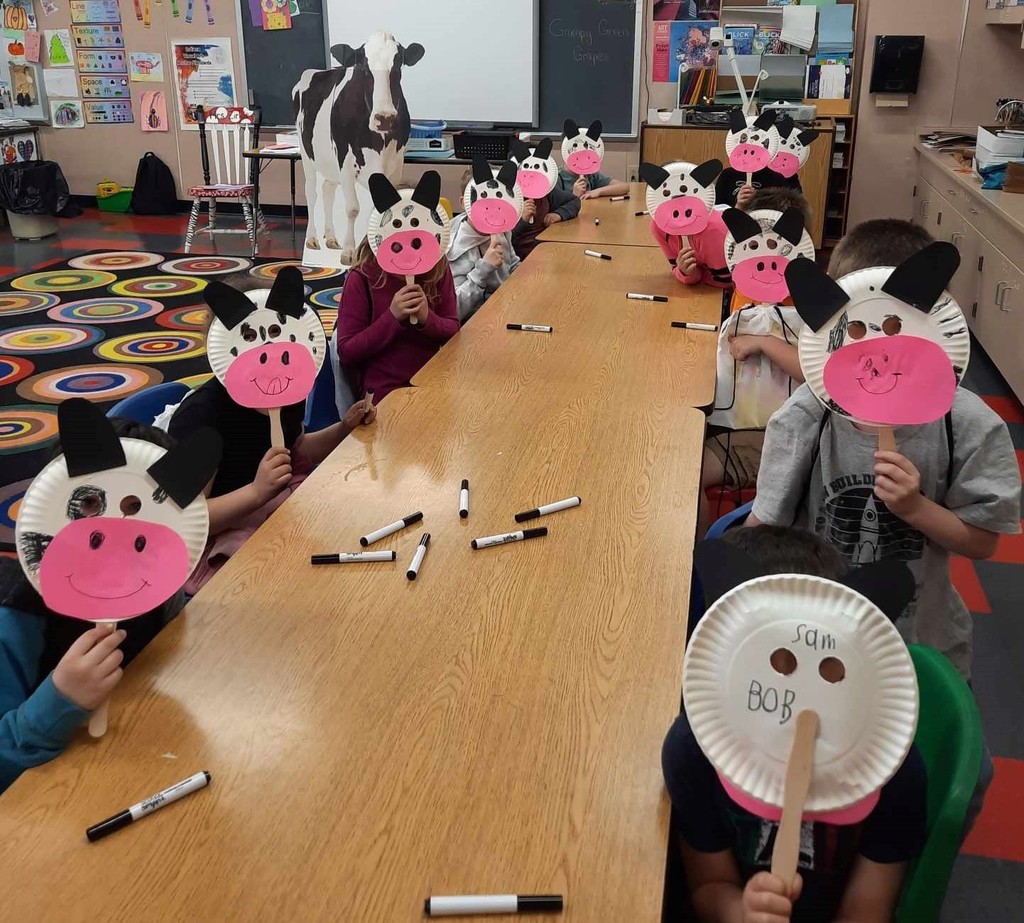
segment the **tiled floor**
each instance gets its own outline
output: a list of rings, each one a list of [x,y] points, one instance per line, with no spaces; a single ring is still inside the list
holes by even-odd
[[[1003,923],[1024,919],[1024,719],[1024,621],[1019,610],[1024,591],[1024,537],[1006,537],[992,560],[975,564],[964,559],[954,562],[954,581],[976,617],[974,684],[988,742],[995,756],[996,775],[983,812],[957,864],[943,915],[944,923],[970,923],[981,920]],[[59,235],[37,242],[13,242],[7,233],[0,233],[0,278],[95,249],[145,249],[165,253],[181,252],[186,217],[133,217],[87,210],[81,218],[61,222]],[[1024,469],[1024,411],[986,357],[976,347],[966,382],[1006,420]],[[293,243],[287,218],[271,217],[272,232],[260,237],[260,256],[291,258],[301,255],[303,222]],[[198,236],[194,252],[247,255],[247,240],[240,234],[211,241],[207,236]],[[241,228],[241,216],[221,218]]]

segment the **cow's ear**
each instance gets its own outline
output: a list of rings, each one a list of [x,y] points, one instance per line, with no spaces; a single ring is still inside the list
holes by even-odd
[[[276,275],[265,305],[269,310],[298,319],[305,312],[304,296],[304,286],[302,274],[297,266],[285,266]]]
[[[472,176],[474,184],[482,184],[492,179],[492,173],[487,159],[481,155],[477,155],[473,158],[472,169]]]
[[[754,558],[741,549],[721,540],[701,541],[694,550],[694,568],[700,580],[705,610],[727,592],[745,582],[765,575],[765,571]]]
[[[785,115],[775,124],[782,139],[788,139],[795,126],[793,119],[789,115]]]
[[[201,427],[182,439],[164,453],[147,471],[154,480],[181,509],[187,507],[201,492],[220,466],[223,444],[221,436],[210,427]]]
[[[229,330],[233,329],[252,313],[255,308],[255,304],[240,291],[218,280],[210,280],[203,291],[203,296],[206,303],[211,309],[216,318]]]
[[[536,146],[534,150],[534,156],[543,159],[547,159],[551,156],[552,146],[552,140],[549,138],[543,138]]]
[[[761,225],[747,213],[735,208],[729,208],[724,211],[722,215],[723,220],[733,237],[735,243],[741,243],[762,233]]]
[[[819,132],[817,130],[809,129],[808,130],[804,130],[798,133],[797,138],[801,145],[808,146],[819,136]]]
[[[510,193],[514,193],[514,189],[517,177],[517,170],[515,164],[510,161],[506,161],[499,169],[497,175],[497,180],[501,183],[506,186]]]
[[[659,188],[670,176],[669,172],[660,166],[646,162],[642,162],[639,167],[639,176],[650,188]]]
[[[849,296],[846,291],[811,259],[799,258],[790,262],[785,271],[785,277],[790,294],[799,315],[815,333],[849,302]]]
[[[595,142],[600,139],[603,128],[602,122],[599,120],[594,120],[586,131],[586,135],[590,140]]]
[[[723,167],[722,163],[716,159],[712,159],[697,166],[691,173],[691,178],[704,187],[708,187],[715,181],[722,171]]]
[[[926,313],[930,312],[946,288],[959,266],[960,258],[957,248],[951,243],[937,240],[907,259],[894,270],[882,286],[882,290],[896,298]]]
[[[413,201],[425,207],[432,212],[437,210],[441,192],[441,180],[438,172],[432,170],[424,173],[418,182],[411,196]]]
[[[525,143],[518,138],[512,137],[510,140],[510,149],[513,157],[517,163],[521,164],[524,160],[530,156],[530,149]]]
[[[747,126],[747,119],[739,108],[730,110],[729,115],[730,132],[737,133],[746,130]]]
[[[418,63],[425,55],[425,47],[418,43],[414,43],[406,47],[400,46],[402,65],[411,67]]]
[[[58,427],[62,451],[69,476],[77,477],[124,466],[126,462],[124,449],[109,420],[95,404],[82,398],[71,398],[58,405]]]
[[[331,55],[338,63],[343,68],[348,68],[354,66],[358,58],[358,49],[354,49],[350,46],[346,44],[339,44],[331,47]]]
[[[754,121],[754,128],[761,130],[769,130],[775,123],[776,114],[774,110],[768,110],[761,113]]]
[[[782,214],[773,226],[773,230],[784,239],[795,246],[799,244],[804,230],[804,217],[799,208],[789,207]]]
[[[380,173],[374,173],[369,177],[368,186],[375,209],[382,214],[392,208],[401,201],[401,196],[386,176]]]
[[[572,138],[578,135],[580,130],[574,120],[568,118],[564,120],[563,129],[563,136],[566,138]]]
[[[901,616],[912,599],[916,591],[916,581],[907,563],[891,559],[871,563],[850,571],[840,582],[866,597],[894,622]]]

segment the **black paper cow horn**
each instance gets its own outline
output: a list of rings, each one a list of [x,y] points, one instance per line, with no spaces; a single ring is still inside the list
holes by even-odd
[[[509,161],[505,161],[500,167],[497,174],[497,180],[505,186],[511,194],[514,194],[514,189],[517,177],[517,170],[515,164]]]
[[[754,128],[761,130],[769,130],[775,123],[776,114],[774,110],[768,110],[761,113],[754,121]]]
[[[785,271],[785,277],[790,294],[799,315],[815,333],[848,303],[849,297],[845,290],[811,259],[796,259],[789,263]]]
[[[386,176],[380,173],[374,173],[369,177],[368,184],[372,201],[376,210],[380,213],[384,213],[401,201],[401,196]]]
[[[705,607],[709,607],[728,591],[745,582],[765,575],[766,571],[753,557],[743,550],[722,540],[701,541],[694,550],[694,568],[700,580]]]
[[[894,558],[867,564],[849,572],[840,582],[866,597],[890,619],[894,622],[900,617],[912,599],[916,591],[916,581],[907,564]]]
[[[550,157],[552,149],[552,142],[550,138],[543,138],[536,146],[534,150],[534,156],[542,159],[546,159]]]
[[[639,167],[639,176],[649,187],[656,188],[662,185],[669,177],[668,171],[657,165],[646,162],[642,162]]]
[[[603,129],[601,120],[595,120],[588,128],[585,135],[591,140],[595,142],[599,140]]]
[[[216,318],[229,330],[233,329],[245,319],[255,308],[254,303],[238,290],[218,280],[211,280],[204,289],[203,294],[204,299],[213,312]]]
[[[286,266],[279,271],[276,276],[266,302],[266,306],[269,310],[296,318],[300,318],[305,309],[304,298],[304,285],[301,271],[295,266]]]
[[[563,135],[567,138],[572,138],[579,134],[579,129],[574,120],[568,118],[564,121],[563,128]]]
[[[715,181],[722,171],[724,165],[717,159],[711,159],[695,167],[691,173],[691,177],[702,186],[708,187]]]
[[[801,145],[806,146],[810,145],[819,135],[819,131],[812,129],[807,129],[798,133],[797,138]]]
[[[223,446],[221,435],[208,427],[203,427],[196,430],[177,443],[147,469],[155,481],[180,508],[184,509],[198,496],[216,472],[220,464]]]
[[[432,170],[424,173],[418,182],[411,196],[412,201],[422,205],[432,212],[437,210],[441,192],[441,180],[438,172]]]
[[[799,244],[804,230],[804,217],[799,208],[791,207],[785,210],[774,224],[772,229],[787,241],[795,246]]]
[[[399,46],[403,65],[411,67],[418,63],[425,56],[425,47],[418,43],[414,43],[406,47]]]
[[[58,428],[67,470],[70,477],[77,477],[124,466],[126,459],[123,447],[108,418],[96,405],[82,398],[71,398],[58,405]]]
[[[722,218],[732,235],[736,243],[741,243],[746,240],[761,234],[762,230],[760,224],[747,213],[735,208],[728,208],[723,213]]]
[[[492,179],[492,173],[487,159],[481,155],[478,155],[473,158],[472,169],[473,182],[478,185],[482,184]]]
[[[949,242],[939,241],[930,244],[901,263],[890,275],[882,287],[883,291],[924,312],[929,312],[938,300],[959,267],[960,257],[957,248]]]
[[[361,49],[354,49],[350,46],[346,44],[339,44],[331,47],[331,55],[338,63],[343,68],[348,68],[354,66],[357,62]]]
[[[776,126],[780,136],[784,139],[788,139],[795,127],[795,123],[791,117],[786,114],[777,121]]]
[[[747,127],[747,120],[743,113],[740,109],[732,109],[729,113],[729,118],[730,130],[734,133],[744,131]]]
[[[510,139],[510,148],[513,158],[519,163],[521,163],[530,156],[530,150],[528,146],[518,138],[514,137]]]

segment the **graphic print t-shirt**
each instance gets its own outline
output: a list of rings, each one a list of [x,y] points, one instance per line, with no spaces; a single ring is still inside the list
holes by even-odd
[[[802,385],[772,418],[767,429],[753,513],[764,524],[799,526],[817,532],[856,566],[890,558],[907,562],[917,581],[917,593],[897,625],[908,642],[932,646],[947,655],[965,678],[970,679],[972,624],[964,603],[951,584],[948,553],[895,515],[874,495],[874,470],[877,435],[859,430],[850,421],[833,412],[822,433],[821,422],[824,409],[807,385]],[[895,428],[897,450],[918,467],[923,495],[954,512],[964,522],[992,532],[1008,534],[1020,532],[1020,474],[1007,426],[980,398],[963,388],[958,388],[952,410],[953,438],[952,477],[949,481],[949,447],[943,419],[924,426]]]

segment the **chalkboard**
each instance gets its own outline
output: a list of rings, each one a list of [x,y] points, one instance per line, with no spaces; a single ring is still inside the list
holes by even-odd
[[[637,0],[540,0],[540,74],[539,127],[542,132],[560,132],[567,117],[585,126],[595,119],[602,119],[605,134],[635,135],[638,127],[633,113],[639,104],[639,58],[641,37],[643,4]]]
[[[302,72],[308,69],[322,69],[326,66],[325,27],[321,0],[298,0],[300,15],[292,18],[292,29],[267,31],[252,25],[249,0],[240,0],[240,12],[247,83],[255,104],[262,108],[262,124],[269,126],[288,126],[296,124],[290,95]]]

